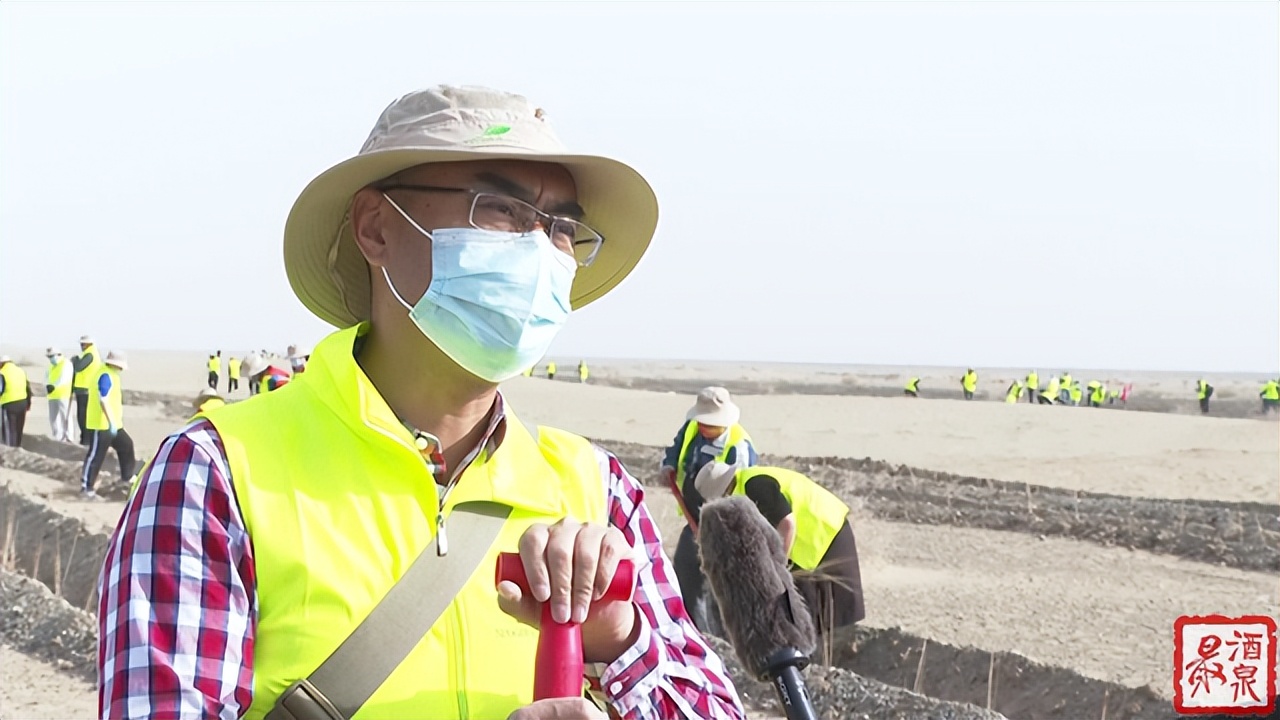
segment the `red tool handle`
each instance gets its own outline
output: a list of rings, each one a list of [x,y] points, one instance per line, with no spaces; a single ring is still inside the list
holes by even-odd
[[[535,664],[534,699],[579,697],[583,691],[584,665],[580,624],[571,622],[557,623],[552,619],[550,602],[542,605],[540,623],[540,633]],[[522,561],[518,553],[500,553],[496,565],[496,584],[507,581],[516,583],[524,594],[530,592]],[[630,600],[634,589],[635,575],[633,562],[625,559],[620,562],[610,586],[600,601]]]

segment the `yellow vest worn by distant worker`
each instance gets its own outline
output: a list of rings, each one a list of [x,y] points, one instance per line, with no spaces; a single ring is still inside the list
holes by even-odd
[[[237,358],[230,358],[228,362],[228,373],[229,377],[238,379],[240,375],[241,365],[241,361]]]
[[[436,484],[408,429],[400,422],[353,359],[353,344],[367,324],[331,334],[316,347],[307,371],[275,392],[213,410],[205,416],[216,426],[226,450],[233,487],[254,546],[259,598],[254,656],[254,699],[247,718],[262,718],[291,683],[307,676],[352,632],[435,537],[439,500]],[[569,515],[585,522],[606,522],[606,501],[602,474],[593,448],[585,438],[542,427],[535,438],[508,410],[505,436],[495,453],[477,456],[446,496],[445,516],[461,501],[495,501],[515,508],[487,556],[432,629],[365,704],[354,718],[502,718],[531,701],[537,633],[499,610],[494,579],[497,552],[518,552],[518,539],[532,523],[553,523]]]
[[[806,570],[815,569],[829,548],[836,535],[845,524],[849,509],[839,498],[800,473],[783,468],[758,466],[737,471],[734,494],[745,495],[747,482],[755,476],[767,475],[776,479],[795,516],[797,534],[789,557],[796,565]]]
[[[0,405],[28,399],[27,385],[29,381],[24,370],[15,363],[9,362],[0,368],[0,374],[4,379],[4,390],[0,397]]]
[[[123,415],[122,390],[119,373],[116,369],[110,366],[103,366],[103,370],[99,373],[100,377],[105,375],[111,379],[111,387],[107,396],[103,399],[99,395],[98,383],[96,379],[90,391],[91,395],[86,410],[86,429],[105,431],[110,429],[113,422],[116,431],[123,428]]]
[[[88,348],[83,351],[81,355],[88,355],[92,358],[90,363],[86,368],[74,374],[73,383],[75,389],[91,391],[96,383],[101,373],[102,367],[101,359],[98,351],[95,345],[91,344]]]
[[[71,362],[65,357],[52,365],[48,373],[48,385],[52,385],[54,389],[48,393],[48,400],[60,400],[69,398],[72,392],[72,382],[67,382],[70,378],[67,374],[71,367]]]
[[[688,451],[698,433],[698,423],[690,421],[687,425],[683,438],[681,450],[679,454],[676,472],[677,487],[683,492],[685,464]],[[724,463],[730,450],[743,440],[750,441],[750,437],[743,427],[737,423],[728,428],[727,432],[728,436],[720,453],[714,458],[714,462]]]

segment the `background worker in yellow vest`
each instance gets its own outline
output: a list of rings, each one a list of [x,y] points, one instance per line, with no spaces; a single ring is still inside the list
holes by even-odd
[[[73,378],[73,395],[75,402],[80,444],[87,446],[91,438],[86,426],[88,409],[92,400],[93,391],[101,371],[101,358],[93,338],[83,334],[80,339],[81,353],[72,360]]]
[[[0,357],[0,438],[5,446],[20,447],[24,433],[25,419],[31,405],[31,390],[27,374],[24,369],[6,355]]]
[[[215,353],[210,355],[207,363],[208,371],[208,387],[212,389],[216,390],[218,386],[221,366],[220,350]]]
[[[1061,402],[1060,397],[1060,382],[1059,378],[1052,375],[1044,390],[1039,393],[1038,400],[1038,404],[1058,404]]]
[[[978,381],[978,374],[972,368],[968,368],[963,376],[961,380],[963,393],[966,400],[973,400],[975,395]]]
[[[758,462],[758,456],[748,432],[739,424],[740,410],[724,387],[705,387],[698,393],[694,405],[686,412],[686,420],[665,453],[661,468],[663,479],[675,495],[686,522],[679,538],[673,564],[685,603],[696,625],[703,631],[715,633],[720,631],[718,611],[701,569],[695,536],[703,499],[692,480],[705,465],[718,461],[739,468],[751,467]]]
[[[228,377],[227,390],[228,394],[238,389],[239,380],[241,372],[241,360],[237,357],[228,357]]]
[[[555,361],[551,361],[547,363],[546,370],[546,376],[548,380],[554,380],[557,371],[557,367]]]
[[[580,360],[578,367],[578,371],[580,383],[585,384],[589,377],[589,370],[584,360]]]
[[[1039,393],[1039,379],[1037,371],[1033,370],[1027,374],[1025,386],[1029,404],[1033,404],[1037,402],[1037,396]]]
[[[1197,380],[1197,396],[1201,413],[1206,415],[1209,411],[1210,405],[1210,399],[1214,392],[1214,387],[1201,378]]]
[[[1064,371],[1059,380],[1059,389],[1058,398],[1061,404],[1066,405],[1071,403],[1071,391],[1074,385],[1074,381],[1070,373]]]
[[[1088,383],[1086,387],[1088,391],[1089,403],[1091,407],[1099,408],[1104,404],[1107,398],[1107,392],[1104,384],[1097,380],[1093,380]]]
[[[695,481],[701,495],[710,500],[734,494],[747,496],[780,534],[784,548],[796,572],[796,586],[805,599],[820,635],[826,635],[835,629],[851,625],[865,618],[865,608],[855,536],[848,518],[849,508],[841,499],[802,474],[785,468],[758,466],[739,470],[719,462],[704,466]]]
[[[1022,393],[1024,388],[1019,380],[1014,380],[1006,392],[1005,402],[1008,404],[1016,404]]]
[[[1265,381],[1259,394],[1262,404],[1262,413],[1265,415],[1275,411],[1280,411],[1280,380],[1272,380]]]
[[[291,286],[305,307],[339,329],[317,343],[306,371],[282,389],[214,410],[165,440],[138,482],[107,549],[100,595],[100,702],[104,716],[125,716],[132,707],[190,707],[198,715],[261,719],[288,688],[324,663],[417,561],[434,570],[474,550],[480,558],[459,566],[457,588],[447,578],[414,597],[419,608],[440,595],[442,613],[385,676],[345,718],[604,718],[600,709],[581,696],[532,702],[539,605],[545,600],[555,621],[581,621],[583,661],[592,697],[624,718],[741,718],[745,714],[719,657],[704,643],[682,607],[640,486],[614,455],[571,433],[523,424],[498,386],[544,356],[572,310],[605,295],[634,268],[656,229],[656,197],[640,175],[615,159],[566,152],[540,109],[518,96],[481,88],[438,87],[406,94],[386,108],[359,154],[333,166],[305,187],[284,224],[284,262]],[[484,500],[510,509],[493,539],[466,533],[468,505]],[[633,598],[590,603],[611,581],[623,556],[637,563]],[[527,594],[510,583],[495,587],[495,560],[499,551],[517,552],[532,584]],[[367,676],[368,663],[356,657],[317,685],[349,686]],[[183,522],[162,526],[151,518],[181,517]],[[388,635],[403,637],[402,616]]]
[[[918,397],[919,393],[919,385],[922,380],[918,377],[913,377],[909,379],[904,388],[904,395],[911,397]]]
[[[47,348],[46,354],[49,364],[46,374],[45,386],[51,432],[51,438],[59,442],[74,442],[71,429],[71,412],[73,373],[71,362],[54,348]]]
[[[127,360],[122,353],[108,352],[95,387],[96,392],[88,410],[87,426],[90,433],[89,449],[84,461],[81,480],[81,496],[86,499],[99,499],[94,489],[96,481],[109,449],[114,449],[117,455],[121,481],[127,481],[134,476],[136,460],[133,441],[125,429],[123,419],[123,392],[120,373],[127,369]]]

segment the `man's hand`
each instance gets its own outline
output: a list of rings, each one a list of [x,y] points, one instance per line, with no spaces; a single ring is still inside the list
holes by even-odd
[[[515,583],[504,582],[499,585],[499,606],[505,612],[524,623],[537,627],[540,621],[540,604],[550,601],[552,618],[557,622],[573,621],[582,625],[583,651],[584,661],[610,663],[635,642],[638,633],[637,610],[631,601],[594,602],[607,590],[615,575],[619,561],[631,554],[631,548],[620,530],[609,526],[583,523],[565,519],[549,527],[543,524],[532,525],[520,539],[519,551],[531,592],[526,598]]]
[[[607,716],[586,699],[582,698],[559,698],[536,701],[530,705],[518,709],[508,716],[508,720],[605,720]]]

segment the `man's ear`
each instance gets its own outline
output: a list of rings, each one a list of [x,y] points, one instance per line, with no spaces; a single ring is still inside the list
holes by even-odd
[[[362,188],[353,197],[349,215],[353,236],[357,246],[371,268],[385,266],[387,257],[387,244],[383,232],[385,213],[385,204],[380,192],[371,188]]]

